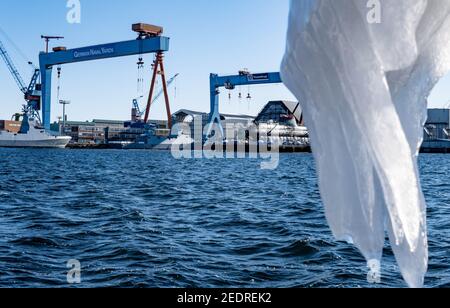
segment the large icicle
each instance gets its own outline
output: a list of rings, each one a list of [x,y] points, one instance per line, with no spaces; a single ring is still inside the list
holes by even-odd
[[[285,83],[303,104],[305,119],[310,131],[313,149],[317,164],[321,191],[328,221],[336,238],[353,243],[358,247],[368,261],[371,276],[376,281],[387,229],[394,252],[404,278],[410,287],[423,287],[428,261],[426,218],[426,206],[420,185],[417,161],[418,150],[423,136],[423,126],[426,116],[426,99],[437,81],[450,70],[450,0],[381,0],[381,23],[370,23],[367,16],[378,1],[358,0],[292,0],[286,53],[282,66],[282,76]]]

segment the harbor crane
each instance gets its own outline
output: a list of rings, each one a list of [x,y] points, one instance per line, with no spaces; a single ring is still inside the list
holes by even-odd
[[[39,121],[40,119],[38,111],[40,110],[41,102],[41,86],[38,81],[40,74],[40,70],[34,67],[32,63],[28,61],[28,64],[32,66],[34,71],[30,82],[27,87],[24,81],[17,68],[9,55],[4,45],[0,39],[0,56],[4,61],[21,92],[24,94],[24,98],[27,103],[24,107],[24,112],[29,116],[33,117]]]
[[[137,119],[141,120],[147,110],[141,110],[140,106],[139,105],[139,99],[143,98],[142,97],[142,96],[134,99],[133,100],[133,108],[136,113],[135,115]],[[164,89],[160,89],[160,91],[156,94],[151,103],[152,106],[164,93]],[[167,87],[169,88],[177,78],[179,75],[180,74],[175,74],[172,78],[167,81]]]
[[[145,120],[148,120],[151,104],[153,97],[157,75],[162,78],[163,92],[165,97],[168,122],[170,128],[172,118],[170,110],[169,100],[163,62],[164,52],[168,51],[170,38],[162,36],[163,30],[161,27],[140,23],[132,25],[132,30],[138,33],[137,39],[132,40],[92,46],[88,46],[74,49],[67,49],[64,47],[55,48],[52,52],[41,52],[39,56],[41,78],[42,84],[42,114],[44,129],[50,130],[51,113],[52,87],[52,77],[53,67],[65,64],[84,62],[122,57],[136,55],[140,55],[153,53],[156,54],[153,70],[153,75],[149,97],[145,116]]]
[[[221,133],[222,137],[225,137],[220,115],[219,95],[220,93],[219,89],[224,88],[228,90],[234,90],[236,86],[251,85],[283,83],[279,72],[265,73],[253,74],[246,70],[242,70],[238,75],[224,76],[220,76],[216,74],[210,74],[210,100],[211,108],[209,122],[205,137],[210,138],[214,129],[214,125],[217,125],[219,133]]]

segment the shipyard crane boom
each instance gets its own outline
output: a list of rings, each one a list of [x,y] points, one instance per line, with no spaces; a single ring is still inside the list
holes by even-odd
[[[136,108],[137,111],[139,116],[141,117],[144,115],[145,111],[146,110],[141,111],[141,107],[140,109],[138,102],[138,99],[142,98],[142,96],[133,100],[133,107]],[[175,74],[175,76],[174,76],[167,81],[167,88],[169,88],[180,75],[181,74]],[[164,89],[161,89],[155,96],[152,101],[152,105],[153,104],[164,94]]]
[[[175,74],[172,78],[167,81],[167,87],[170,87],[177,78],[179,75],[180,74]],[[153,103],[155,103],[164,93],[164,89],[161,89],[155,97],[152,102]]]
[[[40,76],[40,70],[34,67],[32,63],[28,62],[29,65],[33,66],[34,70],[33,75],[30,82],[27,87],[25,83],[14,63],[10,57],[4,45],[0,39],[0,55],[5,62],[9,70],[20,90],[24,94],[24,98],[28,104],[24,106],[24,112],[35,118],[40,122],[40,117],[38,111],[40,110],[41,100],[40,85],[38,88],[38,80]]]
[[[139,117],[142,117],[146,111],[141,109],[139,106],[138,100],[142,98],[142,95],[141,97],[134,99],[133,100],[133,108],[135,108]],[[164,89],[162,87],[160,90],[155,96],[152,101],[152,104],[156,102],[164,93]],[[172,85],[179,75],[180,74],[175,74],[172,78],[167,81],[167,86],[168,88]]]
[[[15,81],[21,92],[25,94],[27,93],[28,88],[23,80],[14,63],[10,57],[6,49],[1,40],[0,41],[0,56],[2,57]]]

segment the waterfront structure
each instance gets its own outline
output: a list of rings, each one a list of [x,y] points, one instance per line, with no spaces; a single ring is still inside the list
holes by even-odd
[[[88,121],[84,122],[80,121],[67,121],[63,130],[64,135],[72,137],[71,144],[88,145],[97,145],[111,143],[128,143],[135,142],[137,137],[144,133],[144,127],[139,128],[131,127],[127,125],[130,122],[125,121],[107,120],[95,119],[92,121]],[[153,120],[149,122],[159,128],[167,128],[167,121]],[[54,123],[51,127],[53,131],[57,132],[63,127],[62,122],[58,123]]]
[[[259,114],[255,117],[244,115],[236,115],[220,114],[220,123],[223,125],[225,136],[228,142],[244,142],[248,143],[255,142],[259,142],[260,136],[268,136],[273,141],[279,141],[281,151],[286,152],[301,152],[310,151],[309,142],[309,138],[307,129],[303,124],[302,108],[298,102],[284,101],[271,101],[267,103]],[[183,133],[189,135],[202,136],[204,132],[210,128],[210,114],[183,109],[174,114],[174,122],[187,124],[184,129]],[[194,118],[200,118],[202,121],[202,132],[194,130],[199,128],[195,126]],[[237,127],[245,128],[245,134],[236,134]]]
[[[201,119],[202,127],[202,132],[200,132],[200,135],[205,135],[202,133],[208,128],[205,126],[209,125],[210,114],[205,112],[201,112],[183,109],[173,114],[174,123],[181,123],[188,124],[189,128],[189,131],[183,133],[189,134],[194,131],[194,118],[198,118]],[[220,119],[223,126],[234,125],[240,124],[244,127],[247,127],[253,123],[255,119],[255,117],[248,115],[238,115],[224,114],[220,114]]]
[[[271,122],[276,123],[286,123],[290,118],[290,120],[294,119],[297,125],[303,125],[303,121],[302,108],[298,102],[286,101],[270,101],[262,110],[255,119],[255,123],[267,123]]]
[[[428,109],[428,118],[424,128],[424,140],[421,151],[425,153],[450,153],[450,109]]]

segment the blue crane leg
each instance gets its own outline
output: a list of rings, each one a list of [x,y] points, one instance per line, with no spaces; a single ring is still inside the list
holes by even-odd
[[[214,90],[210,95],[211,99],[211,112],[205,136],[210,137],[213,130],[214,128],[216,131],[216,133],[220,133],[222,137],[225,137],[223,127],[221,121],[219,109],[219,93],[218,91],[215,87]]]
[[[51,116],[51,100],[52,78],[52,67],[47,68],[41,68],[42,95],[42,119],[45,130],[50,130]]]

